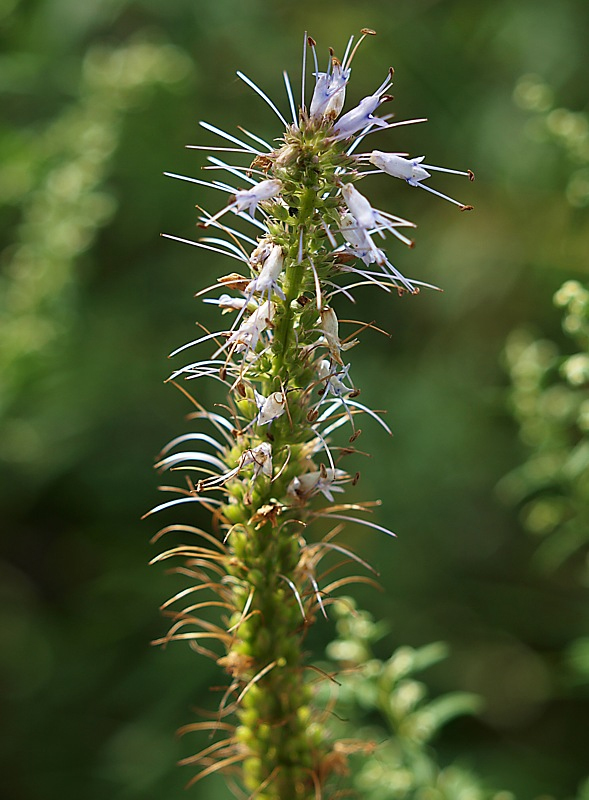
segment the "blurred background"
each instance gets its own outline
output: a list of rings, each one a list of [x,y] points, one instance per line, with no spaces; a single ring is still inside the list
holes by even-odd
[[[439,285],[444,291],[399,299],[365,290],[353,309],[342,299],[338,315],[375,321],[392,334],[390,340],[369,331],[349,356],[364,403],[387,411],[394,438],[383,440],[381,429],[366,422],[361,447],[374,455],[361,463],[363,497],[384,499],[379,520],[399,533],[396,541],[366,530],[350,531],[348,541],[380,570],[384,594],[360,587],[354,594],[390,631],[376,649],[446,641],[451,655],[424,676],[432,695],[461,689],[482,695],[483,711],[450,723],[434,743],[442,763],[459,762],[490,786],[525,798],[574,796],[588,771],[589,653],[585,527],[581,523],[574,546],[553,547],[538,558],[540,539],[561,542],[563,516],[588,521],[587,455],[579,457],[574,499],[565,480],[524,468],[548,444],[562,455],[581,444],[587,429],[574,428],[560,384],[559,359],[576,351],[551,297],[566,279],[588,280],[589,132],[587,101],[589,6],[584,0],[502,0],[492,3],[452,0],[276,1],[246,0],[1,0],[0,245],[0,454],[3,554],[0,561],[0,659],[3,796],[10,800],[180,798],[191,774],[174,763],[194,750],[173,733],[210,700],[209,687],[223,681],[216,666],[179,643],[163,651],[149,646],[166,628],[157,607],[178,585],[160,566],[148,567],[157,520],[138,521],[159,499],[150,465],[163,444],[186,428],[187,400],[163,382],[170,370],[167,353],[194,336],[194,320],[215,326],[215,314],[192,295],[234,267],[221,257],[160,239],[159,232],[194,238],[195,203],[219,209],[222,195],[162,177],[165,170],[199,177],[203,157],[183,145],[220,142],[197,126],[201,118],[232,132],[241,124],[265,138],[280,136],[280,123],[234,74],[241,68],[287,110],[281,71],[286,68],[298,85],[303,30],[340,55],[350,34],[371,26],[379,35],[365,43],[354,64],[347,108],[380,85],[390,64],[395,67],[394,110],[398,119],[427,116],[430,123],[374,135],[372,147],[426,155],[431,164],[476,171],[476,183],[441,175],[432,184],[476,209],[470,214],[382,175],[364,183],[373,204],[418,222],[416,249],[408,251],[389,242],[390,258],[406,275]],[[206,800],[227,797],[223,783],[213,778],[189,791]],[[334,629],[320,622],[309,645],[320,659]],[[561,388],[560,401],[542,404],[543,390]],[[586,392],[588,374],[569,389]]]

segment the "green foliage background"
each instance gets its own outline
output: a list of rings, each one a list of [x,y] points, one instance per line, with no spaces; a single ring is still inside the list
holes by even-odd
[[[350,33],[367,26],[379,31],[356,58],[349,102],[373,91],[391,64],[395,67],[396,117],[427,116],[431,123],[374,136],[374,147],[426,155],[432,163],[476,171],[476,184],[447,181],[442,188],[476,207],[470,215],[382,176],[364,184],[374,204],[418,222],[416,250],[389,247],[392,259],[405,274],[440,285],[445,291],[396,300],[367,290],[344,316],[376,321],[393,334],[390,341],[369,331],[351,355],[354,378],[369,406],[385,408],[396,436],[388,442],[367,423],[360,446],[375,456],[361,464],[363,494],[384,499],[380,518],[399,533],[398,541],[352,530],[348,540],[381,571],[384,595],[360,589],[355,596],[392,630],[374,649],[447,641],[452,655],[424,675],[431,692],[466,691],[483,695],[482,714],[450,723],[435,743],[443,763],[456,761],[520,798],[573,796],[587,772],[587,685],[565,654],[588,634],[589,612],[581,552],[550,571],[537,565],[535,542],[523,532],[514,509],[501,504],[494,489],[528,454],[508,409],[508,380],[501,357],[508,334],[518,326],[534,327],[570,353],[551,294],[568,278],[587,279],[589,156],[587,93],[589,7],[584,0],[473,2],[469,0],[421,0],[272,3],[259,0],[1,0],[0,5],[0,229],[0,454],[3,554],[0,563],[0,658],[3,796],[13,800],[179,798],[188,775],[173,766],[193,745],[173,738],[174,729],[193,719],[194,707],[215,706],[208,688],[222,680],[217,668],[180,645],[161,652],[148,645],[165,627],[156,610],[177,584],[158,567],[148,568],[154,524],[137,520],[158,499],[148,465],[163,443],[183,430],[186,401],[162,382],[168,374],[167,353],[191,337],[195,318],[212,325],[213,315],[192,294],[231,268],[221,259],[158,238],[160,231],[193,237],[196,202],[218,208],[219,197],[161,177],[164,170],[196,175],[203,160],[182,145],[212,141],[196,124],[203,118],[230,131],[240,124],[267,138],[281,133],[270,111],[235,78],[235,68],[247,72],[286,108],[281,72],[286,68],[297,79],[303,30],[340,53]],[[191,791],[206,800],[227,796],[222,784],[212,779]],[[308,645],[320,656],[334,630],[326,623]]]

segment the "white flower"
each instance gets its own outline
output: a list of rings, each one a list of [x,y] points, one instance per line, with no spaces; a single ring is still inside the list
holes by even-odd
[[[305,502],[312,496],[320,492],[331,502],[333,502],[332,492],[344,492],[343,488],[334,482],[349,479],[348,474],[343,470],[331,468],[326,468],[323,464],[320,470],[305,473],[292,479],[287,489],[286,493],[302,502]]]
[[[247,209],[249,215],[253,218],[256,209],[259,203],[272,198],[279,194],[282,188],[282,182],[277,179],[266,179],[246,190],[237,190],[229,204],[212,216],[207,218],[204,224],[204,228],[216,222],[223,215],[230,210],[237,212],[241,212]],[[210,185],[216,188],[221,188],[213,184],[205,184]]]
[[[393,153],[387,153],[375,150],[369,154],[368,159],[378,169],[394,177],[404,180],[411,186],[424,189],[460,207],[461,210],[471,210],[472,206],[465,205],[435,190],[428,186],[424,186],[421,182],[431,177],[429,170],[443,172],[465,176],[474,181],[474,174],[470,171],[461,171],[423,164],[425,156],[408,159]]]
[[[272,244],[266,257],[259,275],[251,281],[246,288],[246,293],[250,296],[256,293],[267,294],[269,300],[273,290],[283,301],[287,298],[278,283],[278,278],[282,272],[283,258],[282,247],[277,244]],[[265,253],[268,248],[264,248]]]
[[[386,90],[392,85],[392,70],[390,70],[386,79],[380,86],[375,93],[362,99],[357,107],[343,115],[334,127],[335,139],[337,140],[346,139],[367,128],[375,126],[382,127],[386,127],[388,123],[384,119],[373,116],[374,111],[384,102],[392,98],[386,94]]]
[[[233,332],[225,344],[221,349],[231,346],[235,352],[252,351],[256,348],[261,333],[271,325],[274,314],[274,305],[268,300],[256,309],[254,312],[242,322],[239,328]]]
[[[352,183],[346,183],[341,190],[343,198],[350,212],[356,221],[359,229],[363,229],[366,234],[374,228],[384,237],[381,228],[387,229],[400,240],[409,246],[413,246],[413,242],[398,231],[397,227],[415,227],[412,223],[395,216],[374,209],[366,197],[357,190]]]
[[[342,188],[342,195],[351,213],[359,226],[365,230],[379,226],[378,212],[373,209],[368,199],[357,190],[352,183],[347,183]]]
[[[282,188],[282,184],[280,180],[276,179],[267,179],[259,183],[250,189],[237,191],[235,194],[235,199],[231,205],[238,212],[247,209],[252,218],[259,203],[272,198],[279,194]]]
[[[417,293],[416,287],[399,272],[387,258],[385,253],[375,245],[365,227],[361,226],[356,218],[350,212],[343,212],[341,216],[341,223],[340,231],[349,245],[349,251],[362,260],[366,266],[377,262],[383,272],[398,282],[411,293]],[[355,196],[350,190],[346,190],[354,207],[358,195],[361,199],[358,203],[359,208],[368,222],[376,222],[379,214],[360,193],[356,191]],[[396,226],[413,226],[408,221],[395,218],[396,222],[382,218],[381,222],[402,241],[410,246],[412,242],[397,231]],[[370,275],[367,273],[359,270],[360,274]]]
[[[335,119],[339,116],[345,101],[345,89],[351,73],[351,68],[344,68],[337,58],[333,57],[330,64],[330,70],[324,73],[320,72],[316,73],[316,83],[310,106],[310,116],[311,120],[317,120],[325,117]]]
[[[242,468],[254,463],[254,469],[253,480],[255,481],[260,474],[272,478],[272,450],[270,442],[264,442],[254,448],[244,451],[240,459],[239,467]]]
[[[321,329],[324,335],[326,345],[333,360],[343,366],[340,353],[349,349],[359,342],[355,339],[352,342],[342,343],[339,337],[339,328],[337,316],[334,310],[330,307],[325,307],[320,309],[321,325]]]
[[[326,359],[322,359],[319,364],[318,369],[318,380],[326,382],[326,389],[324,396],[329,393],[334,395],[335,397],[340,398],[347,394],[357,392],[353,386],[347,387],[344,382],[345,379],[350,380],[349,373],[350,364],[346,365],[338,374],[334,369],[330,361]]]
[[[216,305],[222,309],[222,313],[225,314],[231,311],[243,309],[247,302],[246,298],[235,298],[227,294],[223,294],[218,298],[208,298],[203,300],[204,303]]]
[[[252,478],[252,483],[262,474],[272,478],[272,451],[270,442],[264,442],[253,448],[248,448],[240,455],[239,460],[236,466],[218,475],[199,481],[196,487],[197,493],[205,490],[218,489],[237,476],[243,468],[252,464],[254,465],[254,472]],[[185,457],[190,456],[203,461],[202,454],[189,454],[178,454]],[[221,462],[221,467],[225,466]]]
[[[266,398],[255,390],[255,400],[258,407],[258,415],[255,422],[259,425],[265,425],[284,414],[286,407],[286,398],[284,392],[274,392]]]
[[[257,270],[269,256],[275,243],[268,237],[264,237],[259,240],[257,245],[250,255],[249,258],[249,263],[252,268]]]
[[[375,246],[364,228],[358,225],[358,222],[350,212],[343,212],[341,215],[341,222],[340,231],[353,252],[358,257],[368,266],[376,261]]]

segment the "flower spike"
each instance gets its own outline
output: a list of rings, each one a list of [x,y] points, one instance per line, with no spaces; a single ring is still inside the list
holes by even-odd
[[[156,643],[186,640],[197,653],[211,656],[230,676],[214,722],[189,724],[184,730],[223,730],[224,737],[181,763],[201,767],[191,784],[213,773],[226,772],[240,796],[270,800],[307,800],[334,795],[333,779],[345,773],[349,743],[333,742],[325,710],[316,708],[303,643],[308,628],[320,616],[328,616],[343,585],[372,578],[348,576],[326,584],[326,576],[345,558],[371,568],[346,545],[329,541],[348,527],[391,536],[395,535],[379,518],[365,519],[379,502],[347,502],[345,498],[360,476],[342,468],[341,461],[361,454],[353,445],[360,435],[359,418],[392,434],[382,414],[357,398],[360,392],[351,376],[355,348],[368,324],[349,319],[342,322],[361,326],[348,337],[341,336],[337,306],[341,293],[351,303],[359,286],[384,290],[391,301],[407,302],[430,284],[403,276],[385,250],[385,238],[413,247],[408,231],[415,223],[374,205],[356,185],[369,172],[385,173],[469,209],[423,183],[436,171],[472,177],[472,173],[425,165],[423,159],[392,152],[354,153],[367,135],[425,120],[390,121],[376,111],[390,99],[393,69],[371,95],[344,111],[351,84],[352,64],[362,42],[375,32],[364,28],[358,39],[351,35],[341,58],[330,48],[321,71],[315,41],[305,33],[300,103],[298,107],[287,72],[282,73],[292,123],[265,92],[241,71],[236,74],[271,108],[284,130],[272,143],[237,125],[238,136],[201,121],[202,128],[220,139],[222,146],[192,146],[208,153],[205,169],[224,171],[228,179],[208,181],[167,172],[171,177],[224,193],[225,198],[210,213],[198,206],[197,226],[208,231],[199,241],[165,233],[165,237],[231,260],[232,268],[195,294],[231,325],[200,326],[200,335],[172,351],[175,357],[189,350],[195,355],[168,378],[191,403],[190,430],[175,437],[160,453],[154,466],[179,482],[160,489],[176,494],[146,514],[209,513],[210,528],[166,523],[154,540],[168,532],[192,534],[191,544],[174,546],[153,560],[183,559],[175,571],[190,583],[162,607],[172,620],[170,631]],[[184,387],[201,387],[201,378],[212,379],[220,399],[210,411]],[[309,106],[304,98],[308,49],[312,55],[314,86]],[[321,540],[314,539],[316,519],[333,527]],[[205,590],[218,598],[192,602],[196,593]],[[218,615],[211,621],[200,617],[207,608]],[[241,231],[242,221],[254,226],[249,235]],[[232,211],[232,225],[220,218]]]

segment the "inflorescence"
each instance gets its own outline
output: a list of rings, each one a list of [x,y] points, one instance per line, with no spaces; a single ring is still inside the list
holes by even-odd
[[[198,293],[233,321],[178,348],[173,356],[207,343],[213,347],[210,356],[176,368],[171,377],[195,406],[191,416],[204,429],[178,436],[164,448],[156,465],[160,471],[184,470],[188,477],[185,487],[162,487],[179,495],[157,506],[149,514],[197,502],[212,514],[212,532],[189,525],[168,525],[158,535],[178,532],[195,534],[198,545],[177,545],[154,559],[182,558],[180,572],[194,582],[163,605],[173,624],[161,643],[184,638],[199,652],[213,657],[231,677],[214,721],[189,724],[185,730],[206,730],[224,737],[184,762],[201,766],[193,781],[221,770],[258,799],[318,798],[329,776],[345,772],[350,743],[330,742],[324,721],[329,711],[314,709],[312,687],[302,651],[304,635],[318,613],[326,616],[333,592],[352,581],[372,579],[357,576],[325,581],[336,565],[324,570],[323,559],[332,554],[374,572],[354,551],[335,541],[347,523],[357,523],[393,536],[390,530],[366,518],[376,503],[338,502],[334,498],[359,479],[341,466],[343,459],[356,451],[357,417],[364,414],[391,433],[379,414],[360,402],[345,355],[357,342],[356,333],[342,339],[333,302],[340,293],[353,302],[353,289],[370,284],[388,293],[415,294],[427,284],[403,276],[380,247],[387,233],[411,248],[413,222],[373,206],[356,186],[366,174],[383,173],[428,191],[466,210],[471,208],[424,184],[434,170],[474,178],[472,172],[433,167],[403,153],[355,152],[371,133],[425,121],[421,118],[391,123],[391,115],[377,116],[380,107],[391,100],[392,67],[376,91],[343,113],[352,63],[362,41],[375,32],[365,29],[355,44],[352,36],[340,61],[330,49],[326,71],[320,71],[314,40],[304,37],[301,103],[297,108],[288,74],[283,73],[291,122],[257,84],[240,72],[236,74],[264,100],[285,127],[277,147],[241,127],[239,137],[202,121],[202,127],[230,144],[193,148],[213,152],[205,169],[227,172],[229,182],[169,175],[229,195],[225,205],[211,215],[202,210],[198,225],[208,233],[197,241],[165,236],[239,261],[239,268]],[[226,386],[227,403],[213,411],[205,408],[176,379],[194,380],[210,377]],[[322,540],[310,544],[304,537],[313,519],[331,526]],[[315,82],[309,106],[304,98],[308,51],[313,57]],[[333,434],[348,423],[352,434],[343,447],[332,444]],[[246,166],[226,162],[228,152],[247,161]],[[215,623],[200,616],[204,609],[219,616]],[[252,235],[243,232],[240,221],[253,227]]]

